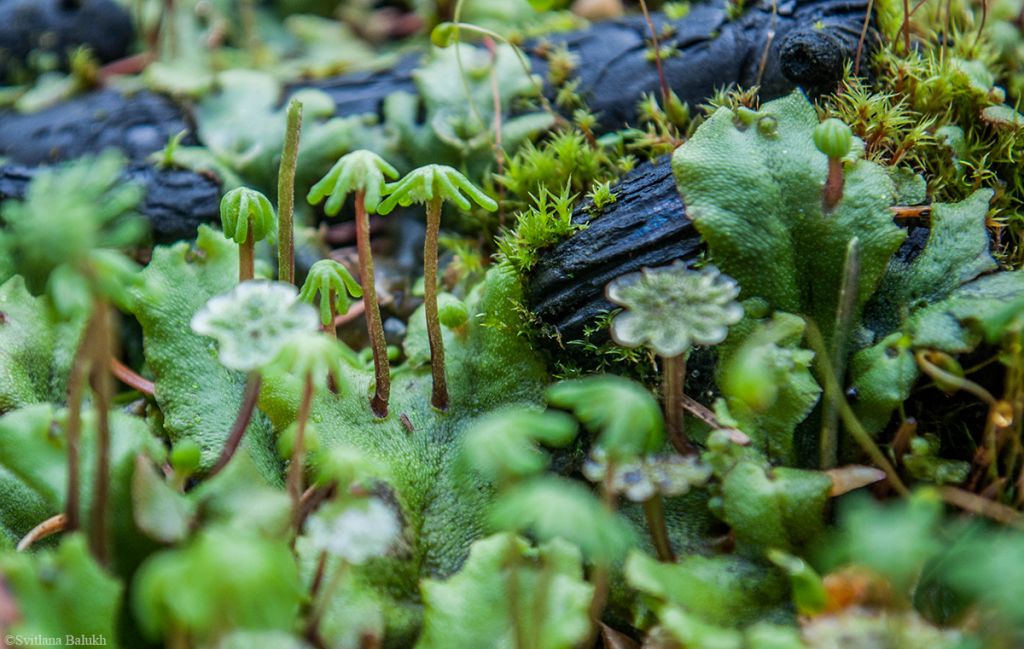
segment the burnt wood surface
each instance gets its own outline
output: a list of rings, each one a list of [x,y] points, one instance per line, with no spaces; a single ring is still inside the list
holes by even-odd
[[[9,82],[28,73],[30,55],[44,52],[56,57],[60,69],[67,69],[68,54],[81,46],[86,46],[102,64],[127,56],[134,41],[134,29],[131,17],[126,9],[113,0],[0,0],[0,82]]]
[[[686,213],[672,173],[669,155],[640,165],[612,188],[617,200],[598,212],[589,200],[575,206],[572,222],[587,226],[545,252],[531,274],[526,294],[530,310],[563,338],[580,338],[585,326],[615,307],[604,297],[605,285],[622,275],[642,268],[666,265],[676,260],[694,261],[704,249],[699,234]],[[928,227],[904,219],[900,223],[908,228],[908,235],[893,257],[900,264],[909,264],[924,250],[930,231]]]
[[[763,99],[781,96],[799,85],[812,95],[833,90],[842,77],[844,66],[855,54],[867,7],[867,0],[782,0],[774,5],[767,0],[754,5],[734,21],[726,17],[727,2],[716,1],[694,4],[684,18],[670,22],[663,14],[652,14],[664,52],[675,52],[662,60],[667,82],[677,94],[693,108],[707,100],[717,89],[730,85],[746,87],[760,85]],[[547,68],[545,53],[564,44],[580,63],[575,71],[579,92],[599,120],[598,131],[615,130],[634,120],[637,103],[644,93],[657,93],[660,88],[655,66],[648,56],[649,30],[641,17],[631,16],[595,24],[587,29],[536,40],[524,46],[535,72],[545,77]],[[350,74],[308,84],[329,94],[335,101],[339,114],[382,113],[383,100],[394,91],[416,92],[412,75],[421,57],[417,53],[402,58],[395,66],[379,71]],[[546,88],[550,100],[555,89]]]
[[[8,111],[0,113],[0,157],[7,157],[10,162],[26,165],[39,165],[74,159],[89,154],[96,154],[108,148],[119,149],[130,160],[140,160],[164,147],[170,138],[183,130],[192,131],[190,120],[184,110],[166,97],[147,91],[128,96],[110,88],[89,93],[33,113],[25,114]],[[190,133],[183,144],[195,144],[197,140]]]
[[[529,307],[544,322],[555,327],[562,336],[579,337],[584,326],[612,306],[604,297],[604,287],[615,278],[641,268],[664,265],[676,259],[692,259],[702,251],[700,237],[687,215],[673,179],[669,155],[642,165],[621,180],[613,189],[617,199],[597,214],[591,201],[586,201],[577,206],[572,217],[573,222],[587,227],[545,252],[534,270],[527,293]]]
[[[153,241],[157,243],[167,243],[183,239],[193,238],[199,224],[212,222],[219,218],[220,182],[210,177],[185,170],[171,169],[161,169],[145,164],[135,164],[125,169],[123,181],[138,183],[146,192],[137,209],[150,220]],[[23,200],[30,180],[45,167],[31,167],[16,165],[0,165],[0,200]]]

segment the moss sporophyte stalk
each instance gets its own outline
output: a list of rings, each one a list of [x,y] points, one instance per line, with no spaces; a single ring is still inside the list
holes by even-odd
[[[387,196],[379,206],[379,213],[388,214],[398,205],[407,206],[417,203],[426,204],[426,234],[424,244],[424,305],[430,351],[433,384],[431,402],[434,407],[442,411],[447,410],[449,399],[444,363],[444,347],[438,314],[437,290],[438,284],[438,241],[443,203],[448,200],[465,212],[471,208],[471,200],[487,211],[497,210],[497,203],[458,171],[446,165],[428,165],[414,170],[397,182],[386,185],[385,190]]]
[[[396,169],[373,152],[360,150],[345,155],[337,161],[328,173],[310,189],[307,199],[309,203],[316,204],[328,197],[324,211],[330,216],[337,215],[349,194],[354,193],[359,271],[369,336],[375,370],[375,393],[371,400],[371,408],[376,416],[382,418],[387,416],[390,396],[390,369],[387,353],[387,347],[377,295],[371,246],[369,214],[376,213],[386,186],[385,178],[397,178],[399,174]]]

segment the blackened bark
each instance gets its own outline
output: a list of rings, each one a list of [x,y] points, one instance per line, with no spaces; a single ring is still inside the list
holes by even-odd
[[[56,56],[61,69],[67,69],[68,54],[80,46],[87,46],[102,64],[127,56],[134,39],[134,30],[131,17],[126,9],[113,0],[0,0],[0,82],[9,82],[27,73],[30,55],[34,52],[45,52]]]
[[[0,156],[22,165],[39,165],[74,159],[87,154],[96,154],[108,148],[120,149],[130,160],[140,161],[150,154],[163,148],[171,137],[183,130],[193,132],[187,114],[168,98],[146,91],[128,97],[115,90],[102,90],[87,94],[34,113],[20,114],[8,111],[0,114]],[[190,133],[182,144],[196,144],[195,138]]]
[[[643,165],[626,176],[613,189],[617,199],[598,214],[590,200],[578,205],[573,214],[573,222],[588,226],[554,247],[543,255],[534,271],[527,293],[529,307],[542,321],[556,328],[562,336],[578,337],[584,326],[612,306],[604,297],[604,287],[615,278],[641,268],[664,265],[676,259],[694,259],[702,249],[699,235],[688,218],[675,184],[668,155]]]
[[[147,217],[151,225],[154,243],[168,243],[179,240],[193,238],[199,225],[216,221],[219,217],[220,183],[211,177],[184,170],[174,169],[161,169],[145,164],[135,164],[125,170],[124,180],[137,183],[145,189],[145,195],[137,210]],[[0,202],[10,199],[20,200],[24,198],[29,182],[43,167],[30,167],[14,165],[0,166]]]
[[[717,89],[731,85],[745,87],[760,85],[762,99],[778,97],[799,86],[812,95],[832,91],[841,79],[846,61],[854,58],[867,7],[865,0],[782,0],[774,4],[769,0],[758,3],[734,21],[726,17],[726,1],[694,3],[687,17],[672,22],[660,14],[652,14],[665,56],[663,64],[668,84],[692,108],[706,101]],[[655,67],[648,55],[648,28],[639,15],[600,23],[582,31],[548,36],[525,46],[535,72],[544,76],[547,68],[546,53],[563,44],[580,61],[576,71],[579,93],[599,119],[599,131],[617,130],[635,119],[636,106],[643,93],[658,94],[659,86]],[[373,113],[381,116],[384,99],[394,91],[416,92],[412,74],[421,58],[419,54],[406,56],[390,69],[341,76],[310,84],[332,96],[341,115]],[[554,90],[547,87],[548,98],[553,98]],[[870,50],[870,41],[864,49],[864,57]]]

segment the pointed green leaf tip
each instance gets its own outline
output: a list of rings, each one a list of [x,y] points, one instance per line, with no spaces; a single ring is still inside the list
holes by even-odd
[[[365,209],[372,214],[376,211],[386,184],[385,177],[395,180],[400,174],[392,165],[376,154],[368,150],[357,150],[343,156],[337,161],[326,175],[312,187],[307,195],[307,201],[313,206],[322,201],[325,197],[329,197],[325,206],[325,213],[329,216],[337,215],[348,194],[355,191],[363,191]]]
[[[638,457],[659,451],[664,443],[664,426],[660,408],[653,396],[640,384],[618,376],[606,375],[560,382],[548,388],[546,397],[554,405],[572,410],[577,418],[586,426],[601,433],[596,443],[614,460]]]
[[[326,326],[330,323],[332,317],[330,299],[333,291],[335,312],[339,314],[347,313],[352,303],[351,297],[358,298],[363,295],[362,288],[345,266],[335,260],[325,259],[316,262],[311,266],[299,295],[299,299],[312,305],[319,294],[319,305],[322,324]]]
[[[459,30],[457,24],[450,22],[442,22],[436,26],[431,32],[431,41],[434,46],[441,48],[446,48],[450,46],[455,42]]]
[[[688,351],[692,345],[716,345],[724,340],[730,326],[738,322],[743,316],[743,308],[735,301],[740,289],[734,280],[722,274],[713,265],[697,271],[687,269],[685,263],[678,261],[670,266],[648,269],[622,276],[608,284],[606,294],[610,301],[626,308],[612,320],[611,334],[616,343],[630,348],[646,344],[662,357],[675,357]]]
[[[490,480],[500,483],[540,473],[548,466],[550,458],[538,446],[539,442],[549,446],[564,447],[576,437],[577,424],[568,414],[557,412],[537,412],[520,407],[483,416],[467,430],[462,440],[458,461],[461,469],[477,473]]]
[[[263,240],[267,235],[275,230],[276,222],[273,207],[265,195],[255,190],[244,187],[239,187],[225,194],[221,201],[220,208],[222,226],[225,236],[239,244],[245,243],[251,233],[254,241]]]
[[[396,205],[408,206],[414,203],[425,203],[438,198],[452,202],[463,210],[468,210],[472,207],[469,198],[488,211],[497,210],[497,203],[459,172],[450,166],[431,164],[416,169],[397,182],[388,184],[385,189],[388,196],[379,206],[379,213],[386,214],[393,210]]]
[[[841,159],[850,152],[852,145],[852,132],[849,126],[837,118],[829,118],[819,124],[813,131],[813,138],[816,148],[831,159]]]

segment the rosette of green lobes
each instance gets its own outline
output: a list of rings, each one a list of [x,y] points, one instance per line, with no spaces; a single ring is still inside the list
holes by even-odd
[[[417,203],[429,203],[435,200],[450,201],[463,210],[469,210],[472,206],[470,199],[486,210],[493,211],[497,209],[497,203],[461,173],[452,167],[445,165],[431,164],[414,170],[400,180],[386,185],[387,198],[379,205],[379,214],[389,214],[396,205],[407,206]]]
[[[743,316],[743,308],[735,302],[740,290],[736,282],[711,265],[699,271],[688,269],[681,260],[671,265],[625,275],[608,284],[605,294],[610,301],[625,308],[611,322],[611,336],[616,343],[628,347],[647,346],[662,358],[663,386],[665,417],[669,438],[680,453],[689,452],[690,446],[685,436],[681,402],[684,391],[686,355],[694,345],[716,345],[725,340],[730,326],[736,324]]]
[[[268,198],[260,192],[245,187],[241,187],[230,191],[222,198],[220,206],[222,228],[226,237],[236,242],[239,246],[239,281],[245,281],[254,278],[254,252],[255,242],[262,240],[275,231],[276,221],[274,210]]]
[[[333,329],[334,316],[346,314],[353,303],[350,298],[360,298],[363,294],[362,288],[345,266],[335,260],[325,259],[316,262],[311,266],[299,295],[302,301],[313,304],[319,295],[319,306],[321,323],[325,328]]]
[[[735,281],[719,272],[713,265],[698,271],[687,269],[683,262],[679,261],[669,266],[648,269],[621,277],[607,285],[606,294],[610,301],[626,308],[612,320],[611,335],[618,344],[629,347],[645,345],[664,358],[684,354],[695,345],[715,345],[725,340],[729,326],[737,323],[743,316],[743,309],[735,300],[739,293],[739,287]]]
[[[309,190],[307,200],[311,205],[315,205],[328,198],[323,211],[330,217],[338,214],[348,194],[354,192],[362,192],[365,209],[371,213],[376,212],[386,185],[386,178],[394,179],[399,177],[399,173],[392,165],[376,154],[367,150],[357,150],[343,156],[336,162],[328,173]]]

